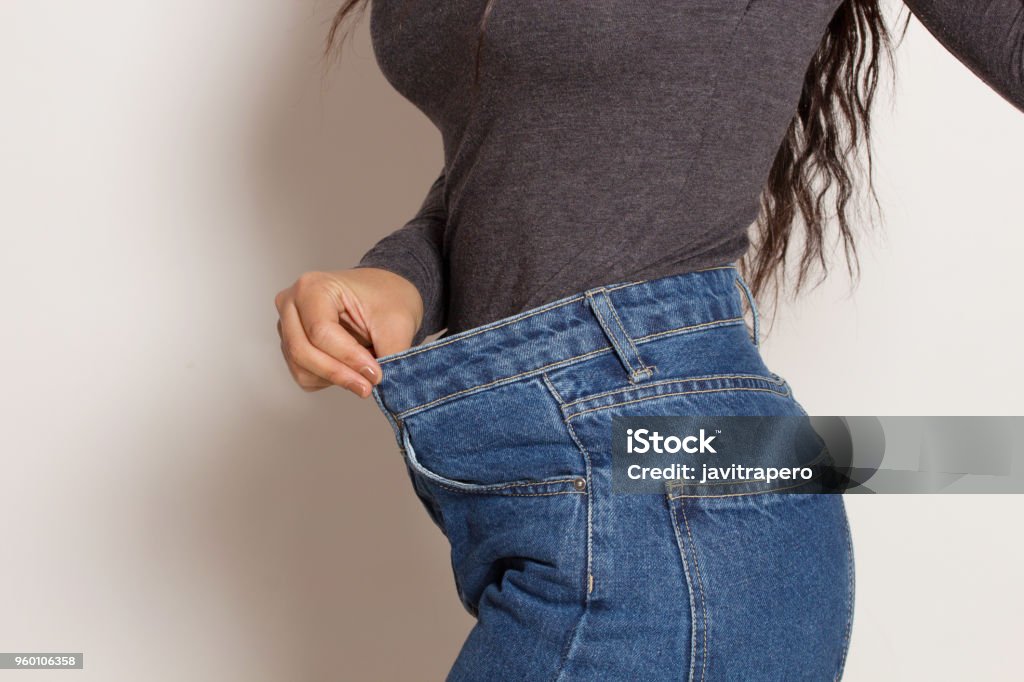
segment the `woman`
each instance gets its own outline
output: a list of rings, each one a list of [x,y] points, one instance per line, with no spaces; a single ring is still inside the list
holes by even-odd
[[[277,296],[283,351],[295,379],[307,391],[337,385],[375,399],[395,430],[417,494],[450,541],[458,595],[478,620],[450,674],[453,680],[839,679],[853,621],[853,561],[845,510],[840,495],[771,494],[768,486],[745,486],[739,494],[667,488],[658,496],[612,492],[610,432],[613,415],[804,415],[786,382],[766,368],[758,352],[757,312],[749,335],[742,310],[782,282],[786,264],[796,260],[794,288],[826,263],[828,217],[834,215],[851,271],[856,263],[850,206],[858,155],[868,153],[869,111],[889,37],[876,0],[705,0],[677,2],[450,0],[375,0],[370,29],[382,72],[442,131],[445,164],[414,219],[376,245],[352,270],[306,274]],[[1018,108],[1024,109],[1024,5],[1018,0],[907,0],[910,9],[959,59]],[[342,21],[366,3],[347,0],[336,17],[327,47]]]

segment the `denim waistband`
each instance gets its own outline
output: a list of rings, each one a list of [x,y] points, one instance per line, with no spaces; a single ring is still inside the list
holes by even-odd
[[[485,325],[378,358],[383,380],[372,390],[383,411],[398,419],[477,390],[489,388],[605,352],[616,352],[630,380],[641,384],[652,372],[644,366],[635,346],[665,335],[684,333],[724,324],[744,324],[743,296],[754,311],[756,336],[756,308],[735,264],[649,280],[603,285]]]

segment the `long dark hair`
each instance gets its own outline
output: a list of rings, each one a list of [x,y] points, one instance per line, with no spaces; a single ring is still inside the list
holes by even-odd
[[[797,109],[776,156],[760,199],[761,209],[751,236],[752,246],[740,265],[756,298],[770,291],[776,296],[787,282],[796,295],[816,271],[820,276],[815,284],[823,280],[828,270],[829,238],[827,227],[834,220],[850,277],[855,280],[859,273],[855,234],[850,221],[858,214],[856,198],[860,178],[874,207],[879,206],[873,185],[870,114],[885,60],[891,57],[892,39],[877,0],[845,0],[834,14],[807,71]],[[370,0],[345,0],[333,18],[326,38],[325,57],[337,46],[340,29],[364,10]],[[479,21],[479,36],[476,48],[476,74],[478,80],[486,21],[496,0],[487,0]],[[791,242],[798,235],[803,237],[803,250],[794,258],[790,252]]]

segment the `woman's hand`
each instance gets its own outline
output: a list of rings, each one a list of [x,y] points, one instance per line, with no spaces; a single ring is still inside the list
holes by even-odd
[[[405,278],[385,270],[374,268],[358,268],[342,271],[305,273],[290,287],[278,293],[275,302],[280,318],[277,326],[283,353],[292,376],[303,390],[314,391],[337,384],[363,398],[370,396],[371,384],[379,383],[382,372],[375,358],[408,349],[423,318],[423,303],[417,288]]]

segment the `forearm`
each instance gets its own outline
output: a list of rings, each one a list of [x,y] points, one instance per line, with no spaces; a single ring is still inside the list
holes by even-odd
[[[979,2],[965,2],[961,0],[904,0],[906,4],[927,29],[956,57],[994,90],[1019,109],[1024,111],[1024,0],[986,0]]]

